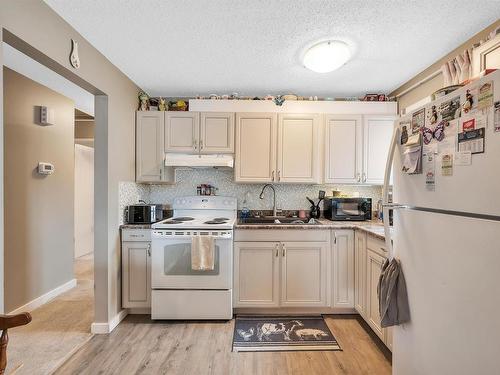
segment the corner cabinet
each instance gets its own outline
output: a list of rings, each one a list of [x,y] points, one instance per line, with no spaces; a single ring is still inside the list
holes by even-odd
[[[122,293],[122,308],[149,308],[151,305],[151,253],[150,230],[128,230],[126,229],[122,231]]]
[[[165,112],[155,111],[136,111],[136,182],[149,183],[174,183],[174,169],[164,166],[164,140]]]
[[[354,253],[354,230],[336,230],[332,232],[333,238],[333,308],[353,308],[355,296],[354,290],[355,276]]]
[[[325,160],[324,179],[326,183],[345,183],[379,185],[383,184],[386,162],[392,136],[395,116],[347,115],[326,115],[325,120]]]
[[[363,167],[362,182],[368,184],[383,184],[384,180],[385,168],[393,132],[395,117],[379,116],[365,116],[363,130],[364,141],[363,158]]]

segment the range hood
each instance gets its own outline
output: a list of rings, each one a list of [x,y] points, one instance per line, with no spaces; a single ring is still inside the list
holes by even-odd
[[[176,167],[208,168],[213,167],[220,167],[233,168],[234,164],[234,159],[233,155],[223,154],[197,155],[199,154],[183,154],[165,153],[165,166]]]

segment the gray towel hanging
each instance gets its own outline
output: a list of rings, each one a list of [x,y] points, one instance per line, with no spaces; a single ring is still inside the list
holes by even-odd
[[[382,268],[377,289],[379,301],[379,309],[381,320],[381,326],[385,328],[391,326],[398,325],[410,321],[410,316],[407,291],[405,280],[402,270],[400,261],[394,258],[392,260],[386,259]]]

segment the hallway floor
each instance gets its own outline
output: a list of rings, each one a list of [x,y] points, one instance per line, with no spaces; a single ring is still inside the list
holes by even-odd
[[[75,277],[77,281],[77,286],[31,312],[33,319],[31,323],[26,326],[9,330],[8,363],[6,374],[25,375],[41,375],[50,374],[91,338],[90,327],[93,320],[94,308],[93,285],[93,255],[87,255],[75,260]]]

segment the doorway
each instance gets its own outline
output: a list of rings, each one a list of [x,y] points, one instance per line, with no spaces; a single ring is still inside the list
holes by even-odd
[[[53,83],[58,82],[63,86],[74,85],[31,59],[29,69],[17,62],[16,58],[30,59],[16,51],[14,57],[8,55],[9,47],[4,45],[5,66],[3,70],[4,84],[4,217],[9,218],[5,223],[4,285],[6,312],[12,314],[28,311],[33,315],[33,322],[10,332],[7,374],[15,370],[16,374],[49,373],[91,337],[90,327],[94,319],[94,237],[94,162],[93,135],[94,117],[74,108],[80,100],[60,87],[54,87]],[[76,124],[85,122],[86,136],[81,136]],[[46,120],[41,117],[42,106],[47,114]],[[41,170],[40,165],[50,166],[50,170]]]

